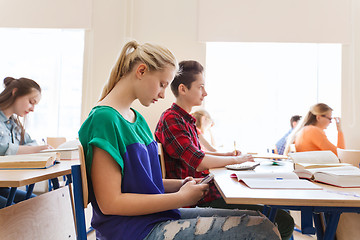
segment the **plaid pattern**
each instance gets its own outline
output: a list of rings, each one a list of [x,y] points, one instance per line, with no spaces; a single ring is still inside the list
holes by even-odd
[[[290,134],[292,131],[292,129],[290,129],[276,144],[276,146],[278,154],[283,155],[284,153],[285,148],[286,144],[287,138]]]
[[[174,103],[171,108],[170,108],[163,113],[156,128],[155,133],[156,140],[161,143],[164,149],[165,166],[166,170],[166,177],[173,179],[183,179],[189,176],[200,178],[205,176],[205,172],[197,172],[196,169],[206,154],[201,149],[196,127],[195,125],[196,119],[189,114],[183,109]],[[214,200],[220,198],[220,194],[217,191],[215,185],[211,182],[209,193],[199,203],[209,202]]]

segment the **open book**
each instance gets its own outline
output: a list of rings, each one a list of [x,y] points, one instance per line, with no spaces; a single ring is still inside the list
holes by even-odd
[[[60,145],[55,149],[48,149],[40,151],[43,153],[48,152],[56,152],[60,153],[60,160],[70,160],[79,159],[79,154],[78,145],[80,145],[80,142],[76,140],[72,141],[66,142]]]
[[[305,178],[332,185],[340,187],[360,187],[360,169],[356,167],[350,165],[348,166],[330,167],[326,168],[322,168],[300,169],[295,169],[294,172],[301,178]]]
[[[360,169],[351,165],[347,163],[340,163],[338,158],[333,152],[329,151],[313,151],[311,152],[305,152],[293,153],[289,154],[294,161],[294,172],[301,178],[305,178],[341,187],[360,187]]]
[[[319,190],[323,188],[307,180],[303,180],[298,177],[295,173],[291,172],[272,172],[266,173],[264,172],[246,171],[244,172],[238,172],[231,175],[231,177],[236,178],[240,182],[244,182],[248,187],[256,189],[300,189]]]
[[[322,168],[335,167],[348,166],[351,164],[344,163],[340,163],[339,159],[337,157],[333,152],[329,151],[311,151],[307,152],[303,152],[289,153],[290,158],[293,160],[294,164],[294,170],[301,169]]]
[[[26,154],[12,155],[0,156],[0,169],[17,169],[46,168],[50,167],[54,165],[56,160],[59,158],[59,153],[58,155],[55,151],[54,153],[44,153]]]

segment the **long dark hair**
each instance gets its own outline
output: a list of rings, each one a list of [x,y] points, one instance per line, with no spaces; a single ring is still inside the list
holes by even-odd
[[[33,80],[27,78],[23,78],[15,79],[11,77],[6,77],[4,80],[4,84],[5,88],[0,94],[0,110],[4,110],[7,109],[12,106],[18,97],[24,96],[31,93],[34,89],[38,90],[41,94],[41,89],[39,85]],[[13,115],[13,116],[9,117],[19,126],[21,134],[21,144],[24,144],[25,129],[18,116]],[[16,91],[15,92],[12,90],[16,89]]]

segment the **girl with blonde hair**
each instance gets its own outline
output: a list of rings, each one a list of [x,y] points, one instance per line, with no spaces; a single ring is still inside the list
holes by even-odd
[[[210,115],[207,111],[203,109],[199,109],[191,114],[196,120],[196,125],[199,139],[201,146],[201,147],[204,151],[217,152],[217,149],[213,146],[215,146],[215,142],[211,131],[211,128],[214,124],[213,120],[211,119]],[[207,138],[206,140],[205,134],[209,134],[210,140],[209,142]]]
[[[330,150],[337,155],[337,148],[345,148],[344,136],[342,131],[340,117],[332,117],[333,109],[327,105],[323,103],[319,103],[312,106],[309,111],[306,115],[297,126],[288,138],[286,147],[285,151],[286,155],[289,151],[291,144],[295,143],[295,148],[297,152],[312,151]],[[337,127],[338,135],[337,146],[333,145],[328,139],[324,131],[330,124],[334,119]]]
[[[193,205],[201,199],[208,191],[208,184],[197,184],[199,181],[189,177],[183,180],[177,179],[162,179],[157,146],[149,127],[142,115],[130,106],[137,98],[143,106],[147,106],[164,98],[166,87],[170,84],[178,70],[178,64],[172,53],[165,48],[148,43],[140,45],[135,41],[131,41],[124,46],[119,58],[113,69],[108,82],[104,88],[99,102],[92,110],[79,131],[79,138],[84,150],[89,183],[89,199],[93,208],[92,225],[96,231],[96,239],[193,239],[198,235],[211,236],[215,239],[280,239],[276,228],[266,217],[255,211],[199,209],[177,209],[180,207]],[[227,221],[231,220],[230,215],[234,215],[234,221],[241,219],[231,228],[223,231],[221,227]],[[203,228],[206,224],[210,228]]]

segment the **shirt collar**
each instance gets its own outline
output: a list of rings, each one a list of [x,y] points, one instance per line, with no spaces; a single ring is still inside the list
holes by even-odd
[[[175,103],[173,103],[171,109],[178,113],[179,114],[187,121],[193,124],[195,124],[196,120],[195,118],[182,108]]]
[[[10,120],[4,115],[3,111],[0,110],[0,121],[4,122],[5,123],[10,123],[8,121]]]

